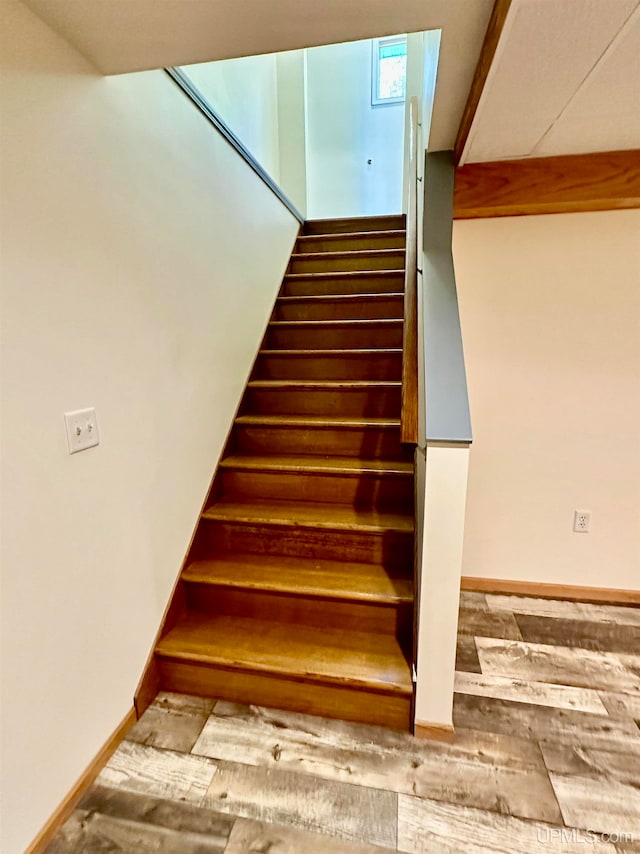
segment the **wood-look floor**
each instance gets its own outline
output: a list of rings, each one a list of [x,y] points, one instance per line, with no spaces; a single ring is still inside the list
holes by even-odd
[[[125,740],[48,849],[47,854],[100,854],[161,852],[168,854],[370,854],[393,851],[421,854],[538,854],[549,852],[631,854],[640,853],[640,609],[462,592],[454,716],[457,736],[452,744],[422,741],[405,734],[375,727],[174,694],[160,694]]]

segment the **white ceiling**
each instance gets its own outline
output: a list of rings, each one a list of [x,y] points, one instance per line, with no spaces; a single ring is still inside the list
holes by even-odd
[[[25,0],[26,4],[106,75],[177,65],[185,65],[239,56],[274,52],[392,34],[442,28],[438,82],[431,129],[431,148],[436,149],[452,148],[475,69],[494,0],[314,0]]]
[[[493,0],[313,0],[25,0],[26,4],[107,75],[299,48],[384,35],[442,28],[442,39],[430,143],[431,150],[452,148],[481,47]],[[470,162],[633,148],[640,148],[640,0],[513,0],[463,156],[463,162]]]
[[[640,148],[640,0],[514,0],[480,102],[463,157],[463,162],[473,162]]]

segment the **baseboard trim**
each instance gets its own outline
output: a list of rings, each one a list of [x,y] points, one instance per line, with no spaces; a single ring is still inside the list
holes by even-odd
[[[440,741],[449,743],[454,741],[455,737],[455,728],[451,725],[438,724],[415,720],[414,734],[417,738]]]
[[[92,784],[102,769],[137,719],[135,709],[132,707],[102,747],[38,834],[25,850],[25,854],[42,854],[50,843],[55,835],[70,815],[78,802]]]
[[[535,582],[471,577],[463,576],[461,580],[461,590],[556,599],[562,599],[604,604],[640,606],[640,591],[609,588],[602,588]]]

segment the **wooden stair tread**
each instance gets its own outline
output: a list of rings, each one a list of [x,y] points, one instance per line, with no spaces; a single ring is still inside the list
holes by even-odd
[[[394,269],[370,270],[336,271],[325,271],[287,272],[284,279],[298,280],[303,279],[352,278],[381,277],[379,278],[396,277],[404,277],[404,267]]]
[[[365,216],[337,217],[325,217],[306,220],[304,224],[305,234],[311,234],[316,233],[316,229],[327,228],[333,233],[345,233],[335,231],[336,227],[361,230],[366,226],[368,230],[377,230],[377,226],[406,229],[406,215],[402,213]]]
[[[389,299],[404,299],[404,292],[395,292],[346,294],[316,295],[305,295],[283,296],[278,297],[278,302],[286,304],[300,303],[304,304],[331,303],[335,302],[342,303],[378,301],[385,301]]]
[[[213,559],[195,561],[187,566],[181,575],[185,582],[289,594],[300,596],[310,596],[364,602],[390,604],[411,603],[413,599],[413,586],[411,580],[378,564],[367,564],[277,556],[234,553]]]
[[[401,381],[379,380],[302,380],[284,379],[266,380],[258,379],[247,382],[247,388],[278,389],[299,389],[303,390],[320,389],[336,390],[341,389],[369,390],[397,389],[401,387]]]
[[[333,629],[282,625],[275,622],[231,616],[191,613],[176,624],[157,644],[156,653],[162,657],[239,670],[284,676],[292,679],[368,689],[385,693],[410,695],[412,691],[411,673],[397,640],[393,637]]]
[[[333,429],[399,429],[401,420],[397,419],[367,417],[362,419],[337,417],[333,418],[321,416],[266,415],[250,414],[237,416],[235,423],[240,425],[286,427],[328,428]]]
[[[272,455],[268,456],[250,455],[231,455],[220,461],[220,467],[224,469],[269,471],[335,474],[359,476],[367,474],[401,476],[413,476],[414,470],[413,463],[408,461],[394,461],[333,456],[320,457],[311,455]]]
[[[340,239],[368,238],[381,237],[393,237],[406,235],[406,229],[402,228],[397,229],[377,230],[338,232],[330,232],[310,234],[301,234],[298,238],[299,241],[317,241],[323,238],[328,238],[333,240]]]
[[[376,358],[387,355],[395,356],[399,356],[403,353],[401,348],[359,348],[339,349],[335,348],[333,349],[283,349],[273,350],[263,349],[259,351],[259,355],[271,358],[275,356],[281,357],[285,356],[300,357],[335,357],[343,358],[365,356],[370,356]]]
[[[414,529],[413,515],[379,511],[373,508],[364,508],[338,504],[284,501],[254,501],[250,503],[223,497],[203,512],[203,519],[231,523],[302,527],[315,529],[346,530],[381,534],[391,532],[403,534],[412,534]]]
[[[305,327],[322,328],[341,326],[348,328],[360,328],[366,326],[388,327],[391,326],[402,326],[404,320],[400,318],[376,318],[372,319],[333,319],[311,320],[290,320],[284,321],[276,320],[269,323],[270,327],[282,328],[286,327],[295,328]]]
[[[394,256],[404,257],[405,253],[405,248],[383,248],[381,249],[345,249],[337,251],[311,252],[294,252],[291,256],[291,261],[302,260],[309,260],[314,259],[323,260],[349,258],[381,257]]]

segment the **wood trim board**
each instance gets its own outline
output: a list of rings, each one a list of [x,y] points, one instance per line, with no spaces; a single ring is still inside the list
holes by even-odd
[[[406,228],[405,274],[404,283],[404,314],[402,352],[401,425],[401,443],[418,445],[418,329],[417,306],[417,227],[417,153],[418,99],[414,97],[410,101],[409,120],[409,168]]]
[[[640,606],[640,590],[630,590],[567,585],[561,584],[463,576],[461,580],[461,589],[468,591],[558,599],[603,604]]]
[[[78,802],[90,787],[137,719],[135,710],[132,706],[123,719],[100,749],[94,758],[34,839],[25,850],[25,854],[42,854],[70,815]]]
[[[454,161],[457,165],[460,162],[478,107],[505,23],[511,4],[511,0],[495,0],[487,28],[476,68],[461,120],[454,146]]]
[[[632,150],[467,164],[456,169],[454,199],[454,218],[459,219],[627,209],[640,207],[640,149]]]
[[[417,738],[440,741],[449,743],[455,741],[455,728],[451,725],[432,723],[416,720],[414,727],[414,734]]]

